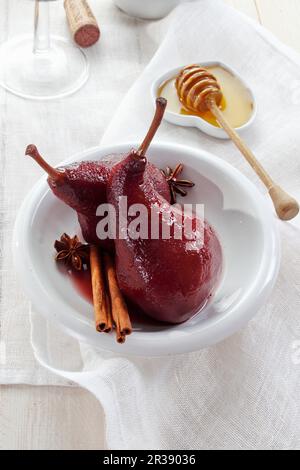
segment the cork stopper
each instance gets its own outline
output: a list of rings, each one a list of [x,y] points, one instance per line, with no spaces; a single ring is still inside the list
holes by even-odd
[[[64,5],[70,30],[74,40],[79,46],[84,48],[89,47],[93,45],[99,40],[100,36],[100,29],[96,19],[87,1],[85,0],[65,0]]]

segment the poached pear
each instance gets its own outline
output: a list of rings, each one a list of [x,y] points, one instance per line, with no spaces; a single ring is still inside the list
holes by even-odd
[[[107,202],[106,190],[108,179],[114,165],[122,161],[127,156],[121,154],[111,155],[100,161],[86,161],[78,162],[58,168],[54,168],[48,164],[40,154],[35,145],[29,145],[26,150],[26,154],[32,157],[43,169],[48,175],[48,183],[53,193],[61,200],[77,212],[78,219],[84,239],[87,243],[99,245],[106,249],[113,250],[114,246],[113,240],[99,240],[96,230],[101,217],[96,215],[97,208],[102,204]],[[160,170],[156,168],[153,164],[149,163],[145,171],[145,180],[153,182],[158,192],[166,199],[170,200],[170,191],[168,183]]]
[[[138,203],[146,207],[146,218],[150,225],[153,218],[153,212],[155,212],[154,220],[159,220],[159,237],[132,237],[129,228],[135,217],[127,216],[127,232],[115,240],[116,264],[117,277],[121,291],[129,300],[146,314],[157,320],[175,324],[187,321],[204,307],[216,290],[220,279],[222,267],[222,249],[215,231],[205,220],[201,220],[193,213],[189,215],[188,231],[181,230],[182,237],[177,240],[176,229],[182,229],[183,219],[182,209],[171,206],[168,200],[158,193],[153,180],[149,180],[146,176],[147,162],[146,153],[154,135],[160,124],[166,105],[165,100],[159,97],[155,116],[150,129],[140,148],[129,153],[126,158],[113,167],[107,185],[107,200],[114,206],[117,217],[117,225],[120,221],[120,198],[126,196],[128,207]],[[162,233],[169,228],[170,238],[163,238]]]

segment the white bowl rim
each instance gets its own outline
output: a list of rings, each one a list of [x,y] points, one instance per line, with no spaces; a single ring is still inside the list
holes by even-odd
[[[221,128],[216,127],[198,116],[181,115],[167,109],[163,118],[175,125],[183,125],[183,123],[187,123],[189,127],[195,127],[207,134],[214,137],[227,139],[229,138],[226,132]],[[253,104],[253,110],[251,116],[247,122],[241,126],[234,128],[239,133],[243,132],[251,126],[256,118],[258,109],[257,101],[254,92],[244,79],[234,68],[219,60],[201,61],[190,62],[205,67],[220,66],[227,70],[239,79],[241,82],[249,92],[251,96]],[[154,81],[151,88],[151,92],[154,103],[157,98],[158,91],[161,85],[166,81],[177,75],[185,66],[184,65],[175,68],[166,72]]]
[[[95,332],[91,330],[90,326],[80,322],[72,315],[73,309],[65,305],[59,298],[55,299],[51,298],[36,273],[27,249],[27,245],[30,241],[29,234],[30,221],[35,210],[37,202],[50,191],[46,182],[46,177],[42,177],[32,189],[23,202],[16,219],[12,241],[15,267],[22,281],[26,292],[30,298],[35,309],[58,325],[67,333],[81,341],[86,342],[95,347],[127,355],[146,356],[151,357],[178,354],[195,351],[219,342],[230,336],[242,328],[252,318],[267,299],[273,288],[277,278],[280,264],[281,254],[278,226],[275,217],[265,199],[253,183],[231,165],[220,158],[201,149],[166,142],[152,144],[152,150],[180,151],[209,162],[217,167],[244,187],[250,197],[257,199],[257,212],[262,224],[265,245],[265,249],[261,266],[251,290],[225,317],[211,318],[200,331],[191,332],[187,335],[179,331],[175,334],[176,326],[170,330],[172,334],[165,330],[144,334],[136,331],[124,345],[119,345],[108,335],[103,335],[99,342],[99,336],[94,336]],[[58,166],[85,159],[99,151],[99,160],[106,155],[123,152],[139,145],[135,142],[128,142],[114,145],[94,147],[75,155],[56,166]]]

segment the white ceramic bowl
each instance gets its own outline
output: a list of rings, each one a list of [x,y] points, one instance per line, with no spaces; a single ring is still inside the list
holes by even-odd
[[[144,19],[159,19],[165,16],[171,12],[176,6],[182,3],[189,1],[196,1],[194,0],[153,0],[149,1],[141,0],[114,0],[115,4],[122,10],[128,14],[128,15]]]
[[[64,232],[74,234],[79,230],[75,213],[52,194],[43,176],[24,201],[16,221],[13,241],[16,267],[35,309],[57,323],[73,336],[96,347],[120,353],[148,356],[168,355],[198,350],[218,342],[231,335],[242,327],[254,316],[270,294],[277,276],[280,258],[279,240],[274,216],[264,198],[252,183],[233,167],[216,157],[201,150],[177,145],[156,143],[151,146],[148,156],[151,161],[161,168],[181,162],[185,163],[185,175],[197,184],[190,192],[185,202],[204,203],[206,217],[219,234],[224,254],[224,270],[222,282],[214,298],[204,311],[187,323],[175,326],[161,325],[136,325],[136,329],[124,345],[116,344],[114,336],[95,333],[92,306],[75,291],[69,279],[58,270],[52,255],[54,241]],[[125,152],[138,145],[131,143],[89,150],[72,158],[68,162],[89,159],[99,160],[107,154]]]
[[[205,120],[197,116],[178,114],[167,109],[163,118],[173,124],[185,127],[195,127],[207,134],[213,137],[221,139],[229,139],[228,134],[221,128],[216,127]],[[237,132],[241,133],[250,127],[255,119],[257,114],[257,104],[255,96],[253,92],[240,75],[240,74],[224,63],[217,61],[211,61],[207,62],[202,62],[197,64],[205,67],[220,66],[238,78],[249,92],[253,103],[253,111],[249,120],[242,126],[236,128]],[[177,76],[184,66],[182,66],[169,71],[156,79],[152,86],[151,92],[154,105],[158,95],[159,89],[163,83]]]

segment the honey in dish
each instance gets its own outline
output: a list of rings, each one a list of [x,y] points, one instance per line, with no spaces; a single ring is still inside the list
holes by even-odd
[[[239,79],[227,70],[220,66],[206,67],[217,79],[221,87],[223,94],[221,108],[225,116],[231,125],[236,128],[240,127],[249,121],[253,112],[253,103],[250,91],[249,91]],[[218,123],[216,119],[210,111],[202,113],[192,113],[184,108],[178,97],[175,82],[177,77],[175,77],[163,83],[159,89],[158,95],[167,99],[168,101],[167,110],[180,114],[189,115],[195,115],[200,117],[216,127],[221,127]]]

